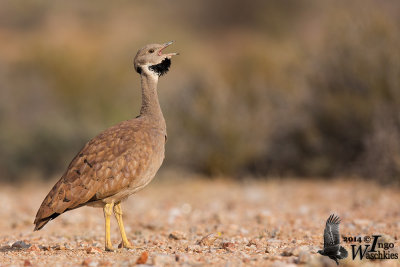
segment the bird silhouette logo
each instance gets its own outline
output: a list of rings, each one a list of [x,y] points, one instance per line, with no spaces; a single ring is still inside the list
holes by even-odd
[[[327,256],[336,262],[337,266],[339,264],[338,260],[346,258],[349,255],[346,249],[340,245],[340,237],[339,230],[340,218],[333,214],[326,220],[326,225],[324,231],[324,246],[323,250],[319,250],[318,253],[322,255]]]

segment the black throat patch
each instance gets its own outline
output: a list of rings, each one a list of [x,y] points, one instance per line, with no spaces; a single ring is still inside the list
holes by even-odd
[[[161,76],[167,73],[168,72],[171,65],[171,60],[169,58],[165,58],[161,63],[154,65],[149,66],[149,69],[156,73],[159,76]]]

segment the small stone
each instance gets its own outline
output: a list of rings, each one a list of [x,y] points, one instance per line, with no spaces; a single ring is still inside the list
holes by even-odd
[[[192,251],[198,253],[202,253],[202,247],[201,249],[200,245],[191,245],[187,247],[186,250],[186,251],[190,252],[188,251]]]
[[[13,248],[20,249],[26,249],[30,247],[32,245],[27,243],[26,243],[23,241],[15,241],[17,242],[13,243],[11,247]]]
[[[84,241],[80,242],[79,241],[78,247],[82,247],[81,248],[85,247],[89,247],[89,246],[88,242]]]
[[[40,250],[40,248],[36,245],[31,245],[28,249],[27,251],[31,252],[32,251],[39,252]]]
[[[99,262],[92,260],[91,260],[87,266],[92,267],[97,267],[99,264]]]
[[[144,251],[137,260],[136,263],[137,264],[145,264],[147,262],[148,258],[148,252],[146,251]]]
[[[26,259],[24,262],[24,265],[22,266],[32,266],[32,265],[30,261]]]
[[[273,247],[270,246],[265,249],[265,253],[275,254],[276,253],[276,249]]]
[[[62,245],[58,244],[56,246],[52,247],[52,249],[57,250],[66,250],[67,249],[66,244],[60,244]]]
[[[294,247],[296,248],[292,249],[292,255],[295,256],[299,256],[300,252],[303,251],[308,251],[310,250],[309,247],[305,246],[297,246],[299,247]]]
[[[84,260],[81,265],[84,266],[90,266],[91,262],[92,264],[92,259],[88,258]]]
[[[294,255],[293,254],[293,249],[291,248],[285,248],[281,255],[286,257]]]
[[[90,254],[98,254],[102,253],[102,250],[100,248],[94,247],[88,247],[86,250],[87,253]]]
[[[50,249],[50,247],[48,246],[39,245],[39,249],[43,251],[49,251]]]
[[[270,233],[270,237],[272,238],[276,238],[279,234],[280,233],[279,229],[273,229]]]
[[[223,242],[221,245],[223,249],[227,250],[228,251],[233,251],[235,248],[235,244],[231,242]]]
[[[309,262],[310,258],[311,257],[309,252],[304,250],[301,250],[299,253],[297,262],[300,264],[303,264]]]
[[[186,235],[182,232],[178,231],[173,231],[173,232],[169,234],[169,238],[177,240],[186,239]]]
[[[222,235],[221,234],[220,232],[216,233],[212,233],[208,235],[207,235],[201,239],[198,243],[200,245],[210,246],[213,245],[213,244],[216,240],[218,238]]]
[[[259,241],[255,239],[252,239],[247,243],[247,247],[248,245],[249,247],[253,245],[257,247],[258,248],[260,246]]]

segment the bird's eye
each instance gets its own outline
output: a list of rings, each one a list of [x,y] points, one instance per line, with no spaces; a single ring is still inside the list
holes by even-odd
[[[154,53],[154,49],[151,49],[147,52],[151,53]]]

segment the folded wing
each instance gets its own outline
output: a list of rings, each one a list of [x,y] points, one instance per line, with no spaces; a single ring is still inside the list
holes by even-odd
[[[151,143],[146,139],[150,138],[148,134],[144,134],[140,129],[144,128],[141,121],[136,119],[134,123],[131,121],[125,121],[108,129],[87,143],[79,153],[74,158],[61,178],[54,186],[44,200],[38,211],[34,222],[35,226],[35,230],[40,230],[49,220],[53,219],[64,212],[113,195],[136,179],[140,177],[142,171],[146,169],[149,163],[153,147],[145,145]]]

